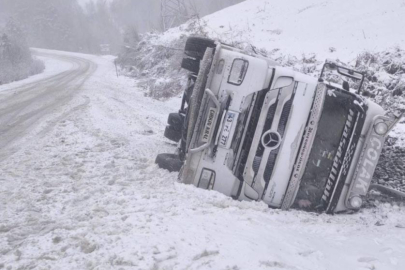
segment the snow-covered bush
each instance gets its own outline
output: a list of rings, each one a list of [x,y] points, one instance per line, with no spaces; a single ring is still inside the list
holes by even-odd
[[[2,84],[18,80],[24,79],[32,75],[37,74],[43,71],[45,67],[41,61],[33,58],[26,42],[24,33],[20,29],[11,19],[2,31],[0,29],[0,84]]]
[[[387,110],[394,112],[400,110],[405,110],[405,52],[403,49],[397,48],[392,48],[386,51],[375,53],[365,52],[359,56],[356,62],[356,68],[366,73],[367,74],[365,82],[364,94],[373,98]]]
[[[137,78],[139,86],[145,90],[146,95],[159,99],[163,99],[177,95],[182,92],[185,85],[187,72],[181,69],[180,65],[183,55],[183,51],[186,38],[184,37],[169,43],[160,42],[158,34],[150,33],[142,36],[141,41],[133,47],[125,46],[117,60],[122,72],[129,76]]]
[[[140,40],[135,43],[128,43],[123,48],[117,59],[117,64],[121,67],[121,72],[128,76],[136,78],[140,87],[144,89],[147,95],[157,99],[166,99],[181,94],[186,86],[188,72],[180,67],[184,54],[185,42],[189,36],[194,36],[207,37],[206,24],[204,20],[197,17],[180,27],[182,34],[172,39],[167,39],[162,38],[162,34],[153,32],[140,35]]]

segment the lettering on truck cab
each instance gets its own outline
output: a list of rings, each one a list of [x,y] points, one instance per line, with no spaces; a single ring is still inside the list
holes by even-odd
[[[367,149],[365,153],[364,152],[365,157],[361,165],[359,173],[359,177],[357,182],[355,186],[357,187],[355,188],[361,189],[364,193],[365,194],[366,193],[373,174],[374,169],[376,166],[378,161],[379,153],[380,152],[382,148],[382,144],[381,140],[378,136],[374,135],[370,140],[370,145],[371,147]]]

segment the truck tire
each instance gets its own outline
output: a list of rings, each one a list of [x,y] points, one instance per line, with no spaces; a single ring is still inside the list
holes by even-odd
[[[185,53],[186,55],[194,58],[200,60],[204,57],[205,50],[208,48],[215,48],[215,43],[213,40],[205,38],[195,37],[191,37],[187,39],[185,47]]]
[[[188,151],[192,137],[195,125],[200,108],[201,103],[204,93],[208,77],[208,74],[210,70],[213,59],[214,50],[212,48],[208,48],[205,53],[203,58],[201,62],[201,67],[196,80],[194,87],[193,92],[190,98],[189,110],[188,110],[186,122],[187,122],[187,136],[186,151]]]
[[[165,153],[157,155],[155,162],[159,167],[159,168],[168,170],[170,172],[176,172],[180,171],[181,167],[183,166],[183,162],[179,159],[178,155],[174,154]]]
[[[168,139],[175,142],[179,142],[182,137],[182,129],[178,130],[174,127],[170,125],[167,125],[165,129],[164,136]]]
[[[183,58],[181,65],[181,67],[193,73],[197,74],[199,71],[200,61],[195,59],[189,58]]]

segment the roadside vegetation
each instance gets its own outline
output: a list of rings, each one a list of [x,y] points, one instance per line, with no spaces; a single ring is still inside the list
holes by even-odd
[[[29,49],[24,32],[21,29],[13,20],[9,20],[4,28],[0,30],[0,85],[11,82],[27,78],[28,77],[42,72],[45,67],[42,61],[33,57]]]

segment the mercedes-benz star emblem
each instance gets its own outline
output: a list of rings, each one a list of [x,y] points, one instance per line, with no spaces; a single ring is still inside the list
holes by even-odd
[[[272,131],[268,131],[262,135],[262,143],[265,147],[273,149],[277,148],[280,145],[281,141],[281,137],[279,133]]]

